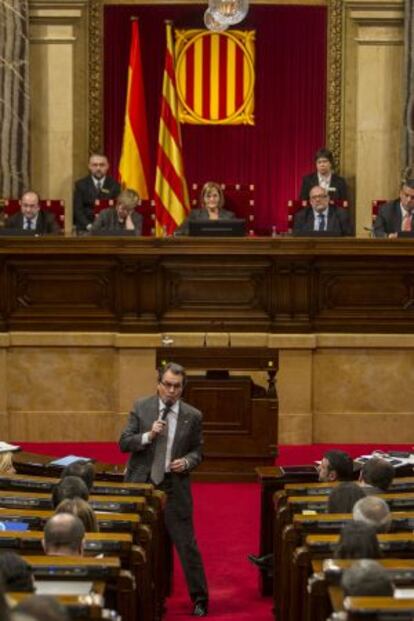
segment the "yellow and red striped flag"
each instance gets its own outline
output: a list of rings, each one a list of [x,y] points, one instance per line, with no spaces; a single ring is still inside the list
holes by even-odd
[[[131,38],[128,77],[128,82],[122,152],[119,164],[119,178],[122,186],[135,190],[142,199],[149,199],[149,173],[150,169],[146,114],[139,34],[138,20],[134,19],[131,23]]]
[[[172,22],[166,22],[166,53],[163,80],[161,109],[159,131],[154,199],[156,207],[156,232],[157,236],[171,235],[189,213],[190,207],[187,185],[184,173],[180,124],[178,120],[178,104],[172,31]]]

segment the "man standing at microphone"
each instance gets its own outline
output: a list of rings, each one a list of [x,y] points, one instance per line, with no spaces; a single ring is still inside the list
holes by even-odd
[[[131,453],[128,463],[125,479],[128,482],[151,482],[158,488],[166,492],[167,500],[165,511],[166,527],[179,555],[185,576],[189,593],[194,605],[193,615],[201,617],[208,614],[208,590],[201,556],[195,539],[192,515],[192,500],[189,474],[202,460],[202,413],[180,399],[185,384],[186,374],[183,366],[170,362],[159,370],[158,377],[157,394],[137,401],[133,406],[127,426],[121,435],[119,444],[121,451]]]

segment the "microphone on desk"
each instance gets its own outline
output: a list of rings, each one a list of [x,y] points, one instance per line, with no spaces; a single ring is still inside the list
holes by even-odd
[[[373,226],[367,227],[369,226],[363,226],[363,228],[364,230],[369,232],[370,233],[370,237],[375,237],[375,230]]]

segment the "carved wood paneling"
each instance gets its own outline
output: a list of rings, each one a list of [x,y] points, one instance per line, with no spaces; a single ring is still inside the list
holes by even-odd
[[[79,330],[133,332],[289,332],[412,332],[414,325],[414,247],[410,240],[399,240],[393,244],[386,240],[328,240],[268,239],[215,241],[183,239],[176,243],[170,240],[165,244],[153,239],[127,240],[122,239],[95,240],[65,238],[58,241],[44,238],[32,241],[2,240],[0,247],[0,323],[3,330]]]

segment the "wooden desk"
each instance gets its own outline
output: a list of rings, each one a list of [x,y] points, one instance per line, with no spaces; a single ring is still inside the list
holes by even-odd
[[[250,332],[295,333],[301,332],[410,333],[413,327],[412,271],[414,264],[414,243],[410,240],[331,238],[252,238],[238,239],[178,238],[156,239],[134,238],[5,238],[0,238],[1,271],[0,276],[0,330],[87,331],[105,331],[138,333],[179,331],[198,332]]]

